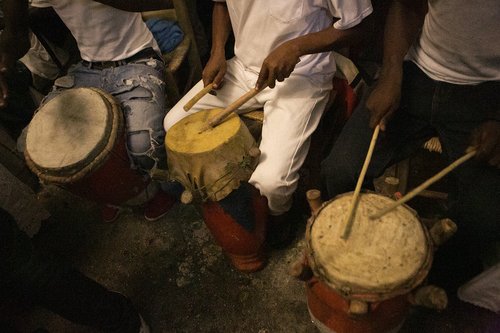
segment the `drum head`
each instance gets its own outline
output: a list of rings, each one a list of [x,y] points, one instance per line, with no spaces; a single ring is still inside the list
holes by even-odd
[[[206,128],[208,120],[219,113],[223,109],[211,109],[202,111],[189,115],[178,122],[167,132],[166,139],[166,145],[168,149],[179,153],[198,154],[212,151],[223,144],[236,135],[242,125],[239,117],[234,115],[230,116],[223,122],[217,126],[212,128]]]
[[[430,249],[428,235],[415,213],[404,205],[378,219],[372,221],[369,216],[383,208],[394,200],[374,193],[361,193],[359,204],[349,237],[345,241],[342,237],[352,196],[351,192],[338,197],[326,204],[322,208],[309,226],[308,239],[309,260],[316,275],[329,286],[345,295],[373,294],[391,296],[405,292],[419,284],[426,274],[430,263]]]
[[[33,118],[27,131],[26,152],[33,163],[38,169],[50,172],[63,172],[67,170],[77,170],[85,166],[99,155],[108,142],[112,124],[111,106],[107,99],[98,90],[86,88],[78,88],[65,91],[49,101],[40,108]]]

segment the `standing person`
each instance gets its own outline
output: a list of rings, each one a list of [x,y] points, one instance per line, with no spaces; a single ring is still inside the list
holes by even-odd
[[[386,22],[383,62],[379,80],[366,101],[353,113],[328,157],[322,162],[322,174],[329,197],[353,190],[366,154],[374,127],[379,123],[384,134],[378,141],[366,177],[367,183],[383,173],[386,167],[411,155],[430,137],[437,135],[441,142],[444,154],[450,163],[463,155],[468,147],[474,147],[477,151],[476,160],[467,162],[454,171],[457,189],[450,194],[450,216],[458,225],[457,235],[441,250],[436,254],[445,259],[445,253],[451,254],[443,263],[435,262],[436,270],[442,263],[441,282],[448,283],[452,289],[476,272],[474,266],[484,254],[488,247],[500,238],[500,117],[500,15],[500,7],[497,0],[476,1],[456,0],[397,0],[392,3]]]
[[[338,50],[359,37],[363,27],[362,21],[373,11],[369,0],[359,0],[346,2],[334,0],[252,1],[214,0],[211,55],[203,72],[202,80],[170,110],[164,122],[166,130],[187,115],[208,108],[223,108],[253,88],[263,90],[243,106],[242,110],[264,109],[264,118],[260,146],[261,154],[259,162],[249,181],[267,199],[272,219],[268,226],[270,241],[277,245],[289,239],[289,219],[286,215],[292,204],[292,195],[297,187],[299,176],[298,172],[307,155],[311,135],[317,126],[328,99],[336,67],[331,50]],[[212,83],[217,91],[217,96],[207,95],[202,99],[187,114],[183,109],[183,105],[205,86]],[[226,61],[225,46],[232,29],[235,38],[234,57]],[[226,205],[230,210],[232,205]]]
[[[155,0],[141,2],[105,0],[100,1],[84,0],[73,1],[67,0],[33,0],[31,6],[38,7],[52,6],[76,39],[82,60],[68,71],[67,75],[56,80],[53,93],[48,94],[47,101],[66,89],[81,87],[93,87],[101,89],[111,94],[119,101],[125,118],[127,135],[127,149],[130,157],[132,168],[148,173],[156,168],[162,169],[166,167],[162,121],[165,115],[164,99],[164,64],[158,47],[151,33],[146,26],[138,12],[163,8],[165,1]],[[144,215],[147,220],[156,220],[165,214],[175,202],[174,198],[160,190],[157,195],[146,205]],[[26,0],[13,5],[11,1],[5,1],[5,6],[14,8],[13,14],[21,19],[17,22],[13,22],[10,29],[19,35],[26,33],[22,30],[27,23],[24,15]],[[119,214],[120,207],[106,206],[103,210],[103,220],[113,221]],[[8,33],[2,40],[2,44],[6,46],[13,42]],[[8,48],[2,47],[2,54],[10,52]],[[18,58],[20,54],[12,54],[9,58]],[[17,46],[16,51],[22,54]],[[13,65],[4,62],[8,67]]]

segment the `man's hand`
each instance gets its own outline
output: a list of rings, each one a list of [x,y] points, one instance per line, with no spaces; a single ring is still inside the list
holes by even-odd
[[[300,60],[300,54],[296,45],[292,42],[286,42],[271,52],[263,62],[255,88],[259,90],[267,85],[271,88],[275,88],[275,80],[281,82],[290,76],[296,65]]]
[[[370,123],[370,127],[375,128],[379,123],[381,131],[385,131],[387,122],[390,117],[399,107],[401,96],[402,68],[391,68],[381,74],[380,79],[368,98],[366,104],[367,109],[371,112]]]
[[[491,120],[483,123],[473,131],[471,143],[470,147],[476,149],[476,159],[487,163],[497,168],[500,168],[500,121],[496,120]]]
[[[218,54],[212,54],[203,70],[202,74],[202,78],[205,86],[213,82],[213,88],[218,89],[222,87],[223,83],[224,76],[226,72],[227,66],[225,56],[222,51]]]

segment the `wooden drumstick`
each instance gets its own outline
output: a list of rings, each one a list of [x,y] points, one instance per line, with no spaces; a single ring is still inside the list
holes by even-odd
[[[240,97],[219,113],[210,119],[209,118],[208,125],[210,127],[214,127],[220,124],[227,116],[233,112],[252,98],[265,88],[265,86],[260,89],[253,88],[249,91]]]
[[[344,231],[341,237],[343,240],[347,239],[351,231],[352,226],[359,201],[359,197],[361,188],[372,156],[376,141],[378,137],[380,130],[380,125],[377,125],[374,130],[372,137],[366,157],[353,194],[350,207],[348,216]]]
[[[184,105],[183,109],[186,111],[188,111],[203,97],[208,93],[213,90],[213,83],[210,83],[200,91]]]
[[[472,150],[466,154],[452,163],[441,171],[411,191],[403,197],[397,201],[376,213],[370,216],[370,219],[377,219],[381,217],[401,205],[405,203],[417,195],[431,185],[445,176],[452,171],[457,167],[471,158],[476,154],[476,150]]]

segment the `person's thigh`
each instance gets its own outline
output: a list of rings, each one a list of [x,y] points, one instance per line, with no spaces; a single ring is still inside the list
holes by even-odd
[[[306,157],[309,148],[310,138],[319,123],[330,93],[328,86],[322,87],[316,85],[306,78],[299,76],[291,76],[282,84],[277,85],[274,89],[263,92],[256,98],[264,103],[264,120],[262,130],[262,136],[259,148],[261,152],[259,163],[249,181],[253,185],[259,189],[261,193],[268,198],[272,214],[280,214],[288,210],[291,202],[290,198],[296,188],[299,177],[298,172]]]
[[[477,245],[494,240],[500,240],[500,176],[500,170],[484,163],[480,163],[473,160],[465,163],[455,170],[453,174],[457,181],[456,192],[451,193],[450,215],[459,225],[459,229],[464,236]],[[438,130],[443,149],[449,163],[464,155],[468,146],[470,145],[472,132],[482,123],[490,119],[491,115],[500,104],[500,98],[498,94],[500,83],[489,83],[476,86],[455,86],[444,84],[440,87],[441,93],[435,104],[434,117],[435,126]]]

